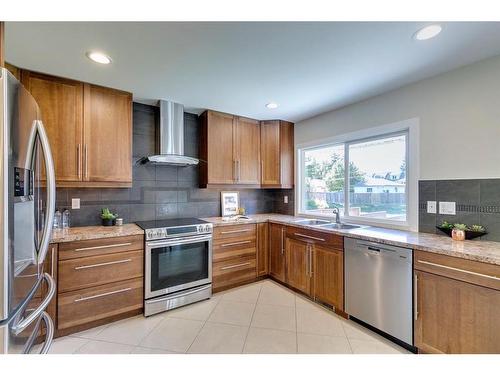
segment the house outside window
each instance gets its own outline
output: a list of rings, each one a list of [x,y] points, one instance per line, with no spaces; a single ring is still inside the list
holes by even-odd
[[[299,167],[300,183],[300,190],[298,213],[316,216],[331,216],[333,208],[338,208],[345,220],[355,222],[359,220],[375,224],[379,222],[400,225],[408,224],[408,152],[408,130],[395,133],[383,134],[374,137],[333,144],[328,144],[300,149],[300,163]]]

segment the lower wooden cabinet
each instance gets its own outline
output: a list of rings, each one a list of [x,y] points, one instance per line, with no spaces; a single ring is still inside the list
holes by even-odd
[[[315,244],[313,254],[313,295],[314,299],[333,306],[337,309],[344,311],[344,276],[343,251]]]
[[[216,292],[257,279],[257,224],[237,224],[235,225],[223,226],[215,228],[213,237],[212,274],[212,283],[213,291]]]
[[[500,281],[498,277],[500,273],[500,266],[481,263],[435,254],[426,253],[416,251],[414,260],[415,268],[415,295],[416,299],[415,322],[415,344],[421,352],[458,354],[467,353],[500,353]]]
[[[308,295],[311,295],[311,282],[312,260],[312,246],[306,242],[301,241],[291,238],[286,238],[285,241],[286,267],[286,273],[285,282],[290,286]]]
[[[95,287],[60,294],[58,297],[58,330],[65,329],[108,318],[132,311],[142,309],[144,300],[143,297],[143,277],[130,280],[107,284]]]
[[[269,225],[267,222],[257,224],[257,277],[268,275],[269,271]]]
[[[285,282],[285,235],[286,227],[283,225],[273,223],[269,223],[269,251],[270,255],[269,260],[269,274],[276,279],[280,281]]]
[[[144,235],[138,235],[61,243],[58,247],[58,251],[55,251],[51,262],[46,262],[47,267],[53,268],[57,276],[58,291],[53,303],[57,303],[57,310],[53,307],[58,335],[65,334],[85,329],[107,322],[118,319],[128,313],[133,314],[138,312],[143,308],[144,292]]]

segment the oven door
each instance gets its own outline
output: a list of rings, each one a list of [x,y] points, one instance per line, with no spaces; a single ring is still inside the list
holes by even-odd
[[[176,239],[146,242],[146,262],[145,295],[146,299],[210,283],[212,279],[212,236],[197,236],[192,238],[180,239]]]

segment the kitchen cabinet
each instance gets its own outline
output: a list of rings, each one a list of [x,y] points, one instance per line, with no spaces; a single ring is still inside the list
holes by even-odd
[[[268,275],[269,271],[269,225],[266,221],[266,223],[258,223],[257,226],[257,277]]]
[[[216,292],[249,282],[254,281],[257,277],[257,228],[256,224],[241,224],[216,227],[214,228],[213,239],[213,251],[212,280],[214,293]]]
[[[200,158],[206,162],[200,163],[200,187],[216,187],[220,185],[237,185],[249,187],[260,187],[260,123],[254,120],[213,111],[206,111],[201,116]]]
[[[344,307],[343,288],[344,284],[343,263],[343,237],[336,234],[289,226],[286,233],[286,250],[287,254],[286,265],[286,283],[318,301],[333,306],[339,312],[343,312]]]
[[[65,183],[81,183],[83,176],[82,172],[83,132],[83,83],[77,81],[45,75],[33,72],[22,70],[21,75],[21,80],[23,84],[35,99],[39,106],[43,122],[48,136],[52,154],[58,187]]]
[[[283,225],[273,223],[269,223],[269,249],[270,255],[269,274],[274,278],[282,282],[285,282],[285,266],[286,262],[285,257],[285,235],[286,227]]]
[[[84,84],[84,122],[85,130],[84,159],[84,181],[95,183],[113,183],[132,184],[132,94],[122,91],[93,85]]]
[[[144,236],[140,235],[68,242],[59,244],[57,268],[58,272],[57,311],[57,335],[62,335],[86,329],[128,316],[135,315],[142,311],[144,300],[143,296],[144,274]]]
[[[500,266],[483,263],[441,255],[416,251],[414,255],[415,278],[414,289],[414,295],[416,304],[414,313],[415,323],[415,344],[421,352],[432,353],[450,353],[454,354],[469,353],[500,353]]]
[[[261,132],[261,186],[264,188],[293,188],[294,182],[294,124],[289,122],[277,120],[271,121],[261,121]]]
[[[13,74],[16,79],[20,81],[21,79],[21,70],[17,67],[6,62],[5,62],[4,66],[9,72]]]
[[[286,238],[285,241],[286,267],[286,272],[285,283],[309,296],[311,293],[312,257],[312,245],[306,242],[297,240],[292,238]]]
[[[54,162],[57,187],[130,187],[132,182],[132,94],[121,91],[97,86],[77,81],[33,72],[21,69],[21,81],[35,99],[40,107],[41,117],[48,135]]]
[[[342,311],[344,310],[344,303],[343,292],[344,288],[343,257],[343,251],[335,248],[315,244],[313,251],[313,295],[314,299],[330,305]]]

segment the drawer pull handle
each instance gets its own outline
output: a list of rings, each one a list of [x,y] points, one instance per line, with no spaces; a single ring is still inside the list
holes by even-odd
[[[74,300],[74,302],[80,302],[93,299],[107,296],[125,292],[132,290],[132,288],[126,288],[118,290],[91,296],[79,298]]]
[[[248,240],[247,241],[243,241],[230,243],[226,244],[222,244],[221,247],[226,247],[239,245],[244,244],[250,243],[253,241]]]
[[[240,230],[224,231],[221,232],[221,234],[225,234],[242,233],[251,231],[251,229],[242,229]]]
[[[325,239],[323,238],[315,237],[307,235],[306,235],[299,233],[294,233],[294,235],[300,237],[309,239],[314,240],[321,241],[325,241]]]
[[[225,270],[239,267],[249,265],[251,264],[251,262],[248,262],[244,263],[233,265],[222,267],[221,270]]]
[[[425,264],[437,267],[456,271],[468,274],[486,278],[500,281],[500,277],[489,275],[484,274],[466,270],[449,266],[447,266],[430,262],[419,260],[417,261],[420,263]]]
[[[82,251],[93,250],[118,247],[124,246],[128,246],[133,244],[130,242],[127,243],[123,243],[106,245],[96,246],[92,247],[78,248],[73,251]]]
[[[124,259],[126,260],[122,260],[107,262],[95,264],[90,265],[78,266],[73,269],[77,270],[86,269],[98,267],[111,265],[125,263],[130,262],[133,260],[131,259]]]

